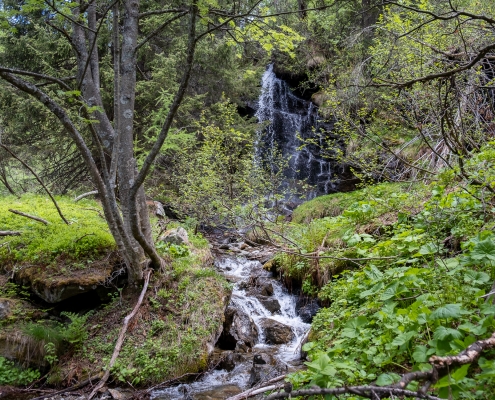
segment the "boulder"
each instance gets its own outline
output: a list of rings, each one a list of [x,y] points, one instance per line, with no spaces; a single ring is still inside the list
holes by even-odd
[[[272,282],[268,279],[264,278],[258,278],[256,282],[256,286],[259,290],[260,294],[264,296],[272,296],[274,292],[273,286]]]
[[[178,227],[178,228],[171,229],[166,231],[159,239],[161,241],[167,243],[178,245],[189,245],[189,241],[187,231],[183,228],[182,227]]]
[[[272,344],[285,344],[290,342],[295,337],[293,332],[290,326],[288,326],[270,318],[262,318],[260,323],[265,335],[265,343]]]
[[[250,372],[250,376],[248,384],[251,387],[261,382],[265,382],[280,375],[285,373],[284,366],[276,364],[272,356],[264,353],[254,355],[253,362]]]
[[[218,347],[228,350],[232,350],[236,348],[236,344],[241,341],[247,346],[252,347],[256,344],[258,337],[258,331],[254,322],[250,316],[240,310],[230,306],[226,310],[222,333],[219,338],[217,343]]]
[[[68,268],[64,273],[60,273],[57,269],[53,269],[36,266],[26,267],[18,271],[14,277],[14,281],[18,284],[29,287],[31,291],[46,302],[51,304],[58,303],[71,297],[96,290],[104,286],[108,287],[111,280],[118,279],[119,275],[125,272],[124,269],[115,270],[112,261],[105,263],[95,262],[87,266],[83,269],[73,268]]]
[[[256,295],[256,297],[265,308],[273,314],[279,312],[281,308],[280,304],[278,300],[274,298],[261,295]]]

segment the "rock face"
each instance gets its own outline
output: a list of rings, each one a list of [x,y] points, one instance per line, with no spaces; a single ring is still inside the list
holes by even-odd
[[[230,306],[226,310],[225,315],[225,319],[223,327],[223,331],[217,343],[220,348],[228,350],[234,350],[237,343],[242,341],[247,346],[252,347],[256,344],[258,337],[258,332],[254,321],[245,313]]]
[[[0,298],[0,321],[7,318],[10,315],[12,306],[11,304],[11,300],[3,298]]]
[[[28,286],[35,294],[48,303],[54,304],[74,296],[96,290],[112,279],[112,276],[116,278],[119,274],[114,269],[112,263],[98,264],[95,267],[89,266],[83,269],[76,269],[72,271],[68,271],[62,275],[36,266],[21,269],[14,277],[15,282],[24,286]],[[121,272],[125,272],[122,268]]]
[[[171,229],[167,231],[161,236],[159,240],[163,242],[178,245],[188,245],[189,243],[188,235],[186,230],[182,227],[178,227],[178,228]]]
[[[294,334],[290,326],[288,326],[270,318],[263,318],[260,323],[265,335],[265,342],[269,344],[285,344],[289,342],[294,339]]]

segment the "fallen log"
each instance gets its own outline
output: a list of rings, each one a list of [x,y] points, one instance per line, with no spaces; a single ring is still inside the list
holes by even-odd
[[[48,225],[49,223],[48,221],[39,217],[28,214],[17,210],[11,209],[8,210],[13,213],[24,217],[29,218],[42,223],[45,225]]]
[[[77,202],[82,199],[89,196],[98,194],[98,191],[96,190],[88,192],[82,194],[78,196],[74,199],[74,202]]]
[[[23,233],[22,232],[18,231],[0,231],[0,236],[19,236]]]

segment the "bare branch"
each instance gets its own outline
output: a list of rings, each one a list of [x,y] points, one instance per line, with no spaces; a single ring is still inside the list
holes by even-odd
[[[23,233],[19,231],[0,231],[0,237],[7,236],[19,236]]]
[[[126,316],[123,322],[123,325],[120,332],[110,361],[102,378],[94,388],[88,398],[88,400],[91,400],[99,390],[99,389],[103,387],[110,375],[110,372],[119,354],[122,347],[129,324],[132,319],[137,313],[141,305],[147,290],[152,270],[148,270],[145,274],[145,278],[143,288],[134,308],[130,314]]]
[[[137,44],[135,49],[136,51],[146,43],[152,38],[162,31],[166,26],[170,24],[174,21],[178,19],[187,14],[188,14],[188,11],[184,11],[167,20],[147,36],[141,42]]]
[[[18,75],[31,76],[39,79],[43,79],[58,84],[63,88],[67,90],[71,90],[71,88],[63,81],[73,79],[73,77],[63,78],[57,78],[49,75],[37,73],[29,71],[22,70],[0,66],[0,72],[5,72]]]
[[[9,209],[9,212],[31,219],[42,223],[45,225],[48,225],[49,223],[48,221],[42,218],[16,210],[12,209]]]
[[[6,150],[13,157],[17,160],[27,169],[32,173],[48,195],[56,208],[59,215],[64,222],[68,225],[70,224],[64,216],[54,197],[40,178],[30,166],[28,165],[14,153],[5,145],[1,143],[0,142],[0,146]]]
[[[144,12],[139,14],[139,19],[145,18],[149,16],[156,15],[160,15],[168,13],[177,13],[188,12],[188,10],[183,8],[175,8],[173,9],[169,9],[155,10]]]

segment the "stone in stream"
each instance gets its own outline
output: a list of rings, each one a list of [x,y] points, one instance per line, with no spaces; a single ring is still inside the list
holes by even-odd
[[[261,295],[256,295],[256,297],[265,308],[273,314],[279,312],[281,308],[280,304],[278,300],[274,298]]]
[[[260,320],[260,324],[264,332],[265,336],[265,342],[268,344],[285,344],[290,342],[295,337],[293,332],[290,326],[284,324],[270,318],[264,318]]]
[[[219,338],[217,344],[221,348],[227,350],[233,350],[238,342],[243,341],[247,346],[252,347],[256,344],[258,333],[256,326],[251,317],[242,311],[230,306],[225,310],[225,319],[222,333]]]

